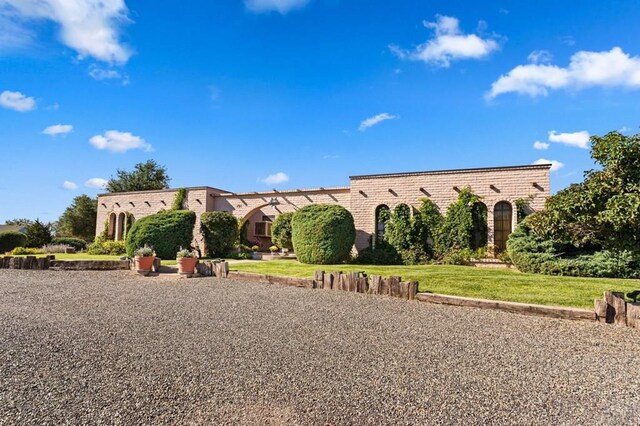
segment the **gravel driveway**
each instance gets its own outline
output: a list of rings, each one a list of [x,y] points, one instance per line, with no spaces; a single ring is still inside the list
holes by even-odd
[[[141,278],[125,272],[0,271],[0,424],[346,424],[640,424],[640,331],[596,324],[520,316],[503,312],[440,306],[373,296],[208,279]]]

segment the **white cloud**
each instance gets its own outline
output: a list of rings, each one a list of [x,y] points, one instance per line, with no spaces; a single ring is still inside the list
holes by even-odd
[[[100,68],[94,64],[89,67],[89,75],[94,79],[99,81],[106,80],[121,80],[123,85],[129,85],[129,76],[115,69],[111,68]]]
[[[41,132],[44,134],[54,136],[67,134],[71,132],[73,130],[73,126],[69,125],[57,124],[58,125],[53,125],[46,128]]]
[[[424,26],[435,31],[435,37],[418,46],[412,51],[407,51],[393,45],[389,48],[402,59],[420,61],[442,67],[449,67],[452,61],[462,59],[480,59],[499,49],[499,43],[492,38],[483,38],[475,34],[465,34],[460,30],[458,18],[453,17],[437,15],[437,22],[423,22]]]
[[[547,63],[551,62],[553,58],[553,56],[549,51],[545,50],[534,50],[527,57],[529,61],[530,62],[534,64]]]
[[[539,141],[535,141],[533,145],[534,149],[541,150],[547,150],[550,146],[550,144],[545,142]]]
[[[564,165],[564,164],[556,160],[550,160],[543,158],[541,158],[537,160],[532,163],[537,165],[542,164],[551,164],[551,168],[550,169],[552,172],[560,169],[565,166]]]
[[[104,189],[106,186],[108,182],[106,179],[100,178],[91,178],[84,183],[85,187],[96,189]]]
[[[275,11],[284,14],[292,10],[301,8],[308,4],[310,0],[245,0],[244,2],[247,9],[253,12],[257,13],[270,12]]]
[[[130,57],[132,53],[130,49],[120,42],[120,27],[125,23],[129,23],[128,10],[124,0],[0,0],[0,13],[7,17],[25,24],[30,21],[41,20],[53,21],[60,26],[60,38],[64,44],[77,52],[80,58],[91,56],[101,61],[112,63],[125,63]]]
[[[568,145],[578,147],[584,149],[588,149],[590,140],[589,141],[590,135],[587,131],[583,131],[571,133],[557,133],[554,129],[548,133],[549,141]]]
[[[361,122],[359,128],[360,131],[364,131],[371,127],[372,127],[384,121],[396,119],[399,117],[388,113],[382,113],[375,116],[366,119]]]
[[[74,190],[78,188],[78,185],[74,182],[65,180],[62,185],[63,189],[70,190]]]
[[[146,151],[152,151],[152,146],[143,139],[128,132],[122,132],[115,130],[110,130],[101,135],[92,136],[89,143],[99,150],[108,150],[108,151],[121,153],[133,149],[143,149]]]
[[[0,94],[0,106],[8,109],[12,109],[19,112],[25,112],[30,111],[36,108],[36,100],[32,97],[28,97],[20,92],[5,91]]]
[[[571,57],[569,67],[563,68],[555,65],[537,64],[519,65],[495,81],[486,97],[491,99],[503,94],[513,92],[532,96],[547,96],[549,91],[555,89],[571,89],[578,90],[590,87],[620,87],[628,89],[640,89],[640,56],[632,57],[617,46],[609,51],[597,52],[581,51],[576,53]]]
[[[289,176],[283,172],[277,172],[277,173],[267,176],[266,178],[258,179],[258,182],[262,182],[268,184],[273,184],[273,185],[282,183],[290,181],[289,180]]]

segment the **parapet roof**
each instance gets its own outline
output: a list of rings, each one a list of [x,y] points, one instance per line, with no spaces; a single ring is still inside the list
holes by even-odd
[[[429,175],[445,174],[464,173],[500,171],[509,170],[526,170],[549,169],[551,168],[551,164],[538,164],[534,165],[503,166],[493,167],[470,168],[462,169],[452,169],[429,171],[408,172],[362,175],[349,176],[351,180],[366,179],[376,178],[395,177]]]

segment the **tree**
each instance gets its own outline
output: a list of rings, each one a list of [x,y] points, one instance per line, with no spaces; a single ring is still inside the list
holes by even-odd
[[[53,227],[51,223],[44,223],[37,219],[27,226],[27,247],[33,247],[38,248],[48,244],[53,240],[52,232]]]
[[[570,244],[579,249],[588,250],[628,250],[640,253],[640,134],[626,136],[614,131],[602,137],[591,136],[591,156],[595,162],[601,166],[601,170],[591,170],[585,173],[585,179],[582,183],[573,184],[547,199],[544,210],[529,216],[529,225],[533,233],[543,238]]]
[[[74,198],[70,206],[66,209],[57,222],[57,236],[68,236],[77,237],[89,241],[94,238],[96,230],[97,200],[85,195],[81,195]]]
[[[277,216],[272,226],[272,242],[278,247],[293,250],[291,221],[294,215],[291,211],[287,213],[283,213]]]
[[[24,218],[18,218],[14,219],[8,220],[4,223],[7,225],[12,225],[27,226],[33,223],[33,220],[28,219]]]
[[[238,241],[239,231],[239,226],[237,218],[231,212],[217,211],[211,211],[201,214],[201,233],[205,240],[208,257],[220,257],[229,255]]]
[[[134,170],[130,172],[120,169],[117,170],[116,177],[111,176],[105,188],[109,193],[121,192],[168,189],[170,180],[166,168],[157,164],[154,160],[149,160],[144,163],[139,163],[134,166]]]

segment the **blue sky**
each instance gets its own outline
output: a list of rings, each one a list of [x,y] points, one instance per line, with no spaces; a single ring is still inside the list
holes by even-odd
[[[588,136],[615,130],[637,134],[640,123],[640,9],[635,1],[507,1],[221,0],[162,1],[104,0],[0,0],[0,136],[3,164],[0,170],[0,222],[17,216],[55,220],[75,195],[101,193],[100,184],[119,168],[131,169],[134,164],[151,158],[167,166],[174,187],[208,185],[238,191],[348,185],[348,176],[357,174],[525,164],[553,160],[552,191],[581,179],[583,171],[592,168],[586,143]]]

